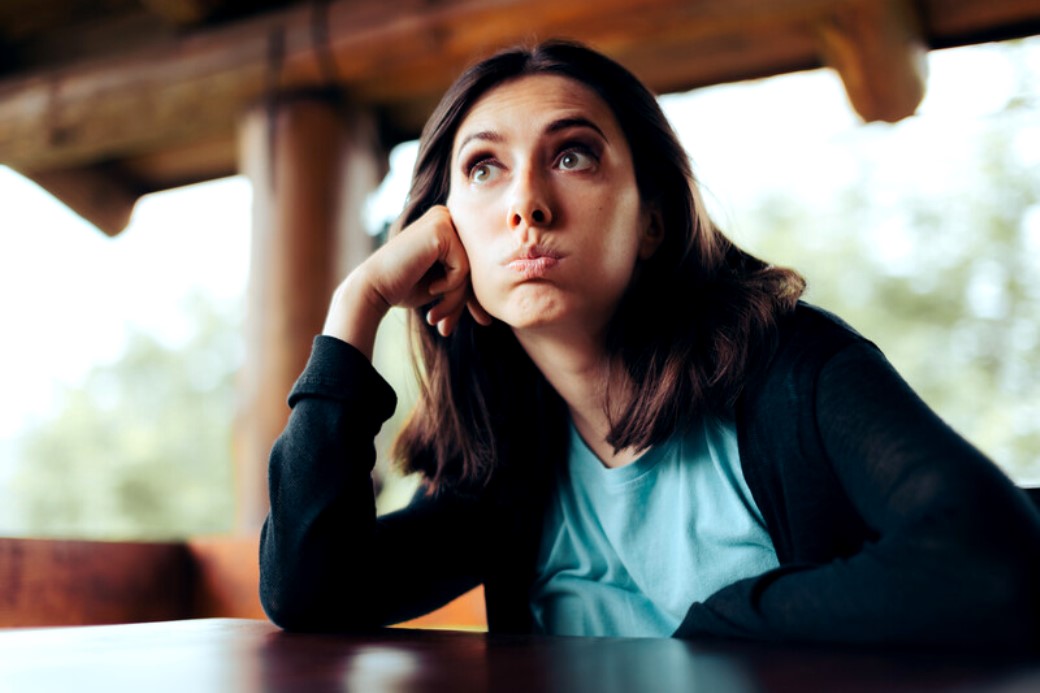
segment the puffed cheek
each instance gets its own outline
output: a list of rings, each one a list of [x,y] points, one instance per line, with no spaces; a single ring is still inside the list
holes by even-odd
[[[477,301],[488,314],[495,318],[502,318],[499,314],[499,309],[504,299],[500,291],[496,291],[487,281],[479,277],[474,277],[471,273],[471,283],[474,295]]]

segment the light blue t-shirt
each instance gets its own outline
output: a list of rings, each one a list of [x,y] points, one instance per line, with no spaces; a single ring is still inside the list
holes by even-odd
[[[568,463],[557,471],[555,487],[547,511],[539,561],[540,571],[530,595],[536,628],[542,633],[597,636],[671,636],[693,603],[742,578],[758,575],[779,565],[771,539],[742,474],[735,430],[731,425],[710,418],[648,451],[630,465],[613,469],[605,467],[571,425]]]

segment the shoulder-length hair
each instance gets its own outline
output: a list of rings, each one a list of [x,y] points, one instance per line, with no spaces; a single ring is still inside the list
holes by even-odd
[[[664,239],[654,254],[640,265],[607,330],[607,354],[628,376],[631,391],[607,409],[612,425],[608,441],[616,450],[649,448],[702,415],[731,416],[755,360],[767,350],[777,317],[793,309],[806,284],[793,270],[772,267],[741,250],[720,232],[707,215],[686,154],[653,95],[633,74],[612,60],[578,43],[552,40],[530,48],[508,49],[472,66],[449,88],[423,130],[409,197],[399,223],[401,228],[448,199],[452,148],[458,127],[478,99],[496,86],[524,76],[548,74],[567,77],[590,87],[611,109],[628,143],[641,200],[659,213]],[[507,326],[499,322],[482,328],[466,313],[451,336],[445,339],[423,320],[424,307],[412,315],[420,390],[415,410],[397,439],[394,453],[406,471],[422,471],[430,486],[486,484],[523,440],[551,427],[544,417],[565,415],[562,403],[524,353]]]

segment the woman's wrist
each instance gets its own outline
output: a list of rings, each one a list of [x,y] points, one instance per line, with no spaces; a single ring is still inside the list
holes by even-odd
[[[355,271],[344,280],[334,292],[323,329],[322,334],[340,339],[355,347],[371,360],[373,355],[376,335],[379,325],[391,306],[364,280],[360,272]]]

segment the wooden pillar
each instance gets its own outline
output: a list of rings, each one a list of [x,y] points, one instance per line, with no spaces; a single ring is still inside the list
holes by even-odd
[[[235,440],[238,503],[237,522],[239,532],[256,532],[268,510],[267,465],[270,447],[284,427],[289,413],[285,398],[306,363],[314,335],[319,334],[333,289],[347,272],[371,252],[372,241],[363,228],[362,213],[367,195],[377,186],[386,170],[386,153],[380,149],[373,115],[346,108],[339,93],[324,91],[282,95],[247,112],[240,129],[240,170],[250,178],[253,188],[253,224],[245,348]]]

